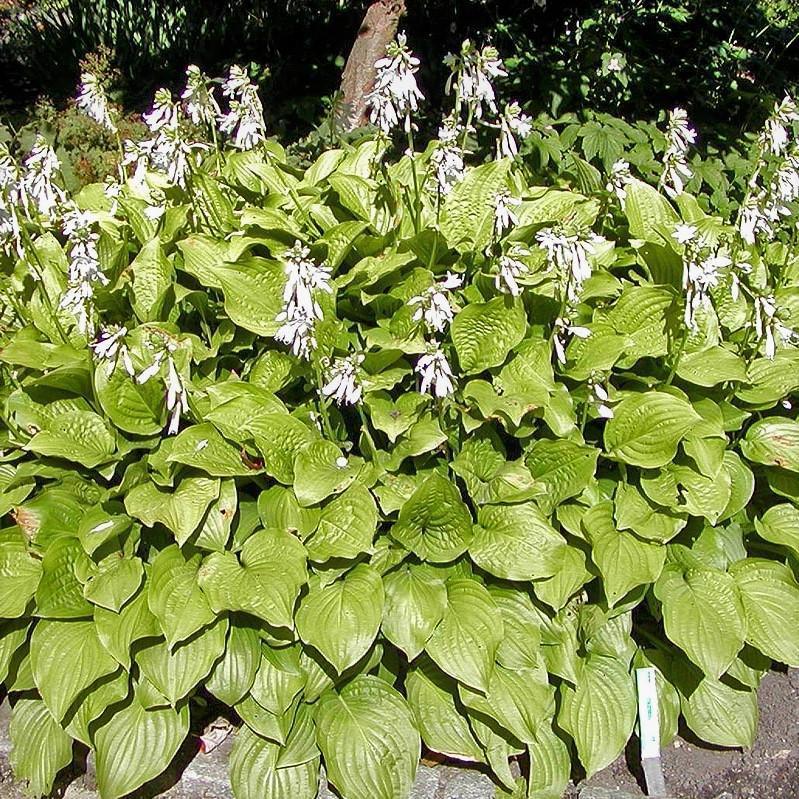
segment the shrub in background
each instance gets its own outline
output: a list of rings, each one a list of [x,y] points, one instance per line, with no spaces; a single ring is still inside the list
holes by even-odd
[[[696,134],[681,108],[671,111],[655,142],[630,126],[630,161],[612,160],[592,129],[559,133],[580,138],[585,158],[557,151],[515,104],[499,104],[492,81],[505,70],[495,51],[467,43],[450,62],[455,108],[423,151],[414,145],[417,63],[400,40],[388,50],[370,105],[378,132],[355,145],[326,151],[305,171],[290,166],[280,145],[266,139],[260,98],[243,70],[232,68],[219,93],[194,69],[180,103],[163,90],[145,119],[151,138],[126,142],[121,179],[66,192],[52,149],[40,138],[21,164],[2,156],[2,406],[0,510],[10,521],[0,532],[0,677],[12,700],[12,765],[36,795],[47,793],[78,741],[94,750],[99,791],[105,799],[128,795],[166,768],[189,731],[192,697],[207,690],[241,719],[229,763],[232,788],[240,799],[316,797],[320,767],[346,799],[400,799],[408,794],[422,748],[491,768],[501,797],[560,797],[576,758],[589,775],[614,760],[633,733],[636,705],[632,668],[657,668],[662,741],[673,739],[680,717],[697,737],[719,746],[749,746],[757,728],[757,684],[773,662],[799,664],[799,587],[796,582],[799,428],[791,405],[799,384],[795,323],[799,309],[797,108],[788,98],[776,108],[755,144],[743,194],[728,205],[687,192],[699,169],[690,154]],[[97,83],[85,77],[80,107],[115,135],[119,121]],[[517,156],[520,142],[562,162],[545,183]],[[469,166],[473,127],[495,138],[495,158]]]

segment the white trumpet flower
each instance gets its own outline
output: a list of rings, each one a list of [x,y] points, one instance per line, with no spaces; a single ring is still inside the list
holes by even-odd
[[[223,84],[223,95],[229,98],[229,112],[218,117],[220,131],[231,136],[235,147],[244,150],[251,150],[266,140],[266,133],[263,106],[259,97],[257,88],[250,80],[244,69],[234,64],[230,69],[228,77]]]
[[[453,373],[446,357],[437,344],[430,351],[419,358],[415,367],[415,372],[421,376],[420,391],[424,393],[430,393],[439,398],[446,397],[454,392]]]
[[[53,182],[53,177],[60,168],[60,161],[43,136],[37,135],[34,145],[24,162],[26,169],[22,182],[25,199],[32,201],[39,214],[52,221],[57,206],[65,201],[65,195],[62,189]]]
[[[516,281],[530,273],[528,265],[513,255],[522,256],[529,255],[528,251],[515,250],[511,254],[499,256],[499,269],[495,277],[495,286],[497,290],[510,294],[515,297],[521,296],[522,288]]]
[[[571,337],[575,337],[583,339],[590,337],[591,333],[591,329],[581,326],[572,325],[569,318],[557,317],[553,326],[553,343],[558,361],[564,364],[566,363],[566,356],[565,352],[567,344]]]
[[[338,405],[346,404],[355,405],[361,401],[362,393],[362,387],[358,379],[358,370],[364,359],[364,355],[358,354],[335,359],[328,371],[328,382],[322,387],[322,394],[327,397],[333,397]]]
[[[690,147],[696,140],[696,132],[689,124],[687,114],[684,109],[677,107],[669,113],[666,135],[667,146],[663,156],[664,170],[659,183],[671,197],[675,197],[683,192],[685,183],[693,177],[693,173],[687,162],[687,154]]]
[[[411,319],[415,322],[423,322],[430,332],[443,332],[456,315],[449,299],[449,292],[460,287],[464,280],[459,276],[448,272],[444,280],[430,287],[421,294],[413,297],[407,302],[410,307],[417,306]]]
[[[187,84],[181,96],[185,104],[186,113],[194,124],[204,124],[213,126],[221,111],[213,93],[213,89],[209,87],[209,78],[195,65],[189,65],[186,70]]]
[[[533,129],[531,117],[523,113],[517,101],[506,105],[500,120],[500,132],[497,144],[497,158],[514,157],[518,154],[517,136],[522,140],[528,138]]]
[[[480,50],[468,39],[463,42],[459,56],[448,54],[444,60],[445,65],[450,66],[451,74],[446,85],[446,92],[450,93],[454,84],[455,90],[455,104],[457,112],[464,106],[468,109],[469,115],[478,119],[482,117],[484,104],[493,114],[497,114],[496,97],[492,79],[507,76],[503,63],[494,47],[487,46]]]
[[[630,169],[630,165],[626,160],[620,159],[612,165],[608,181],[606,185],[606,190],[615,194],[623,210],[624,209],[626,200],[627,185],[633,180]]]
[[[81,82],[76,103],[77,108],[114,134],[117,130],[110,113],[110,109],[107,96],[97,76],[85,71],[81,76]]]
[[[496,194],[494,200],[494,227],[497,238],[501,238],[503,234],[514,226],[518,224],[518,219],[512,208],[521,204],[521,200],[517,198],[512,197],[509,191],[503,190]]]

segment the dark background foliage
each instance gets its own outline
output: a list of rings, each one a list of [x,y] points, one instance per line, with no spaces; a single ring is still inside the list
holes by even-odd
[[[654,118],[659,110],[680,103],[700,125],[715,125],[720,136],[744,128],[764,103],[799,81],[799,5],[793,0],[581,0],[577,3],[534,0],[407,0],[408,14],[402,25],[423,62],[422,83],[435,112],[444,77],[440,59],[466,36],[495,44],[509,63],[511,89],[533,112],[579,111],[586,107],[631,119]],[[251,64],[265,91],[270,125],[277,133],[305,134],[323,114],[323,98],[335,93],[342,68],[367,3],[359,0],[0,0],[0,64],[3,100],[8,109],[23,107],[43,93],[61,102],[75,92],[81,59],[101,46],[109,47],[120,78],[117,97],[129,108],[144,108],[157,85],[176,83],[187,63],[197,63],[211,74],[219,74],[232,62]],[[605,66],[613,53],[622,56],[623,72],[609,71]]]

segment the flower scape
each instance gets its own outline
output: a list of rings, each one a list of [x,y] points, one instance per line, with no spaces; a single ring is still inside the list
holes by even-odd
[[[126,797],[167,768],[186,737],[202,691],[227,707],[237,727],[230,759],[230,783],[238,799],[314,799],[322,769],[343,799],[405,799],[411,788],[423,747],[449,759],[485,765],[502,797],[561,797],[576,763],[589,776],[615,760],[635,733],[635,668],[655,667],[664,746],[683,723],[697,738],[719,747],[749,746],[756,732],[758,682],[774,662],[799,666],[799,425],[792,410],[799,383],[798,112],[791,97],[778,104],[753,145],[745,191],[729,214],[714,213],[698,190],[700,136],[681,107],[666,113],[654,178],[639,171],[633,152],[609,158],[605,174],[586,161],[542,186],[524,162],[534,139],[549,134],[514,101],[502,103],[503,62],[497,50],[468,41],[448,59],[451,108],[434,141],[416,146],[420,63],[401,34],[377,63],[377,81],[368,99],[372,132],[298,169],[269,133],[258,89],[240,66],[214,81],[191,65],[181,96],[161,88],[145,118],[149,139],[122,142],[119,178],[68,193],[57,154],[42,135],[28,152],[0,151],[0,359],[2,402],[0,462],[0,682],[13,699],[11,763],[35,796],[48,795],[76,740],[93,750],[101,798]],[[85,73],[76,107],[117,136],[116,112],[96,76]]]

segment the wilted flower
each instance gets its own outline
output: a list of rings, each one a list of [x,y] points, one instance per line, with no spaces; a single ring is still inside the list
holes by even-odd
[[[531,133],[533,128],[531,118],[522,112],[517,101],[506,105],[500,120],[500,133],[497,144],[497,158],[507,157],[512,158],[518,154],[517,136],[522,140],[526,139]]]
[[[494,227],[497,238],[501,237],[505,231],[518,224],[518,219],[511,207],[521,205],[521,200],[517,198],[512,197],[509,191],[505,190],[496,193],[494,199]]]
[[[455,313],[449,300],[448,293],[452,290],[460,287],[463,281],[461,277],[448,272],[444,280],[430,287],[420,295],[412,297],[408,302],[408,306],[417,306],[412,318],[414,322],[423,321],[429,331],[443,332],[448,324],[453,320]]]
[[[234,65],[230,69],[228,78],[223,82],[223,94],[229,98],[229,112],[218,117],[221,132],[232,135],[234,146],[244,150],[250,150],[265,141],[266,135],[263,107],[256,87],[250,80],[247,74],[241,67]]]
[[[189,65],[186,70],[187,84],[181,96],[185,103],[186,112],[194,124],[201,124],[214,125],[217,118],[221,112],[220,108],[213,94],[213,90],[209,86],[209,78],[195,65]]]
[[[479,51],[468,39],[463,42],[459,56],[448,54],[444,62],[452,71],[446,85],[447,94],[455,87],[455,102],[456,110],[459,114],[464,104],[471,114],[478,119],[482,117],[484,104],[492,113],[497,114],[496,99],[492,79],[508,75],[503,67],[503,63],[494,47],[488,46]]]
[[[333,397],[338,405],[345,404],[353,405],[360,402],[362,395],[362,387],[358,380],[358,370],[364,359],[364,355],[358,354],[335,359],[328,371],[328,381],[322,389],[322,394],[327,397]]]
[[[420,392],[425,393],[431,393],[440,399],[454,393],[453,375],[446,357],[436,342],[432,349],[427,353],[421,356],[417,362],[415,370],[421,377]]]
[[[679,107],[672,110],[669,114],[666,134],[667,144],[663,157],[664,170],[659,183],[672,198],[682,193],[686,181],[693,177],[693,173],[688,165],[686,157],[690,146],[696,142],[696,131],[689,125],[686,111]]]
[[[626,199],[626,186],[633,180],[630,170],[630,165],[626,160],[620,159],[612,165],[606,190],[615,194],[621,205],[622,209],[624,208]]]
[[[583,339],[588,338],[591,334],[591,330],[585,327],[572,325],[569,318],[559,317],[555,319],[553,327],[553,343],[558,361],[562,363],[566,363],[566,359],[565,350],[570,338],[574,336]]]
[[[92,119],[115,134],[117,129],[111,117],[107,96],[97,76],[89,72],[81,73],[81,82],[76,103],[77,107]]]
[[[370,108],[370,121],[388,135],[403,119],[406,132],[411,130],[411,112],[418,110],[418,101],[424,98],[416,83],[415,74],[418,70],[419,61],[407,47],[407,39],[405,33],[399,33],[395,41],[389,43],[384,57],[375,62],[376,76],[374,88],[365,98]]]

